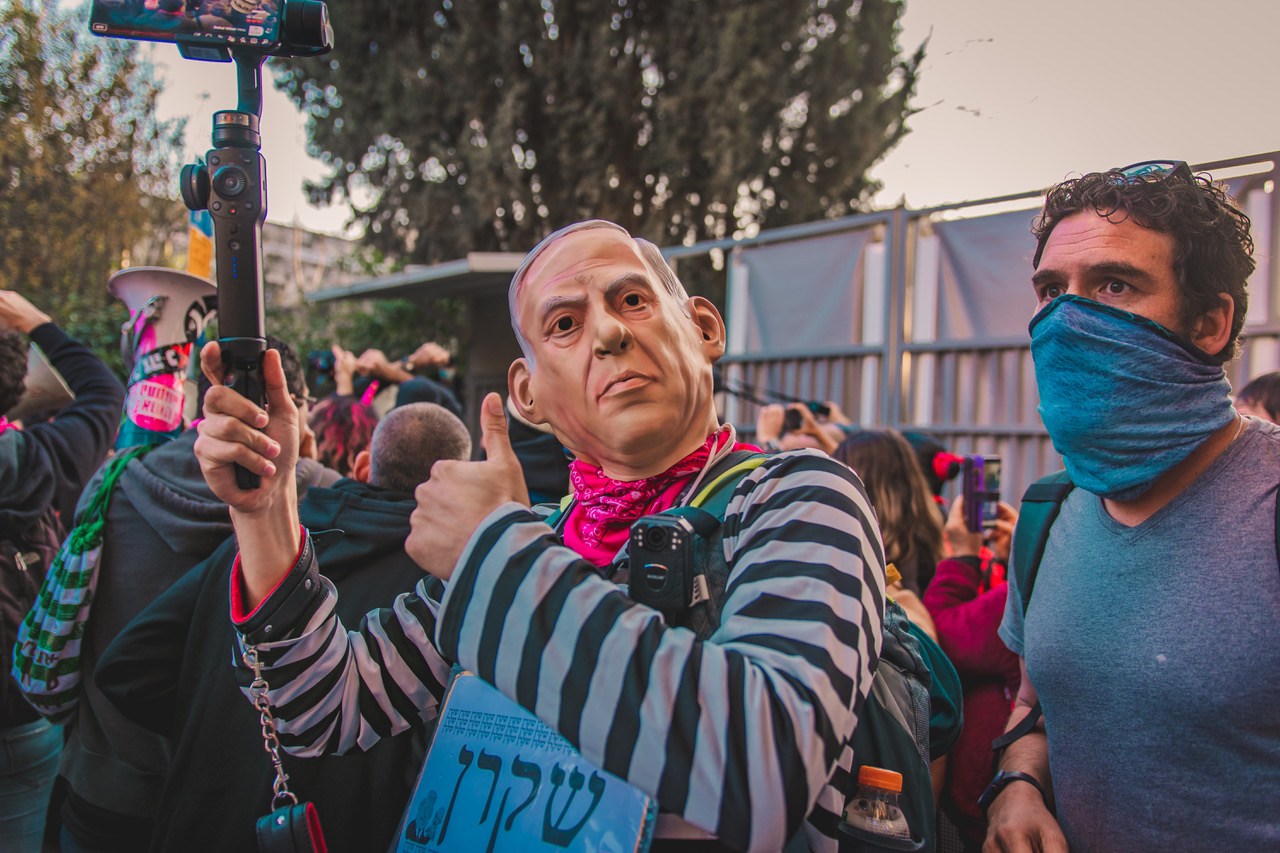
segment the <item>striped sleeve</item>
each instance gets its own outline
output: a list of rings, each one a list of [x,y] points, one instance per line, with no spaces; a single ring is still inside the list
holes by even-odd
[[[254,676],[242,653],[251,648],[258,654],[282,745],[291,754],[308,757],[370,748],[374,743],[436,716],[452,664],[439,655],[432,640],[438,605],[427,593],[428,577],[419,582],[414,592],[398,596],[391,607],[368,612],[357,631],[347,632],[334,611],[338,593],[330,581],[317,573],[313,552],[306,548],[311,563],[294,569],[323,589],[319,604],[293,638],[275,641],[258,641],[272,626],[238,633],[237,676],[247,697]]]
[[[847,468],[819,453],[798,452],[774,456],[739,485],[726,513],[724,547],[731,571],[719,630],[705,643],[686,629],[667,627],[657,612],[635,603],[558,541],[536,516],[512,504],[493,514],[471,539],[442,600],[437,630],[438,648],[560,731],[589,760],[657,797],[659,804],[738,850],[778,851],[822,803],[837,807],[829,784],[838,764],[845,764],[858,709],[869,689],[880,646],[884,591],[883,553],[874,516],[859,482]],[[810,820],[806,833],[813,849],[834,849],[835,822]]]

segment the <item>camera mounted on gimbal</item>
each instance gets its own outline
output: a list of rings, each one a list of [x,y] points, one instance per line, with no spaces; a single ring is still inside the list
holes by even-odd
[[[260,406],[265,402],[260,363],[266,350],[262,277],[262,230],[267,208],[266,171],[259,128],[262,104],[261,69],[265,56],[320,56],[332,48],[333,32],[323,0],[94,0],[90,15],[90,31],[98,35],[176,43],[184,58],[236,63],[239,97],[237,108],[213,113],[212,146],[202,161],[182,167],[181,196],[190,210],[209,210],[213,221],[220,341],[226,384]],[[257,488],[259,476],[237,465],[237,484],[242,488]]]

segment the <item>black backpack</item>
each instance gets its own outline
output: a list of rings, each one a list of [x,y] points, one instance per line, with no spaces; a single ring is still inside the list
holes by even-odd
[[[66,533],[52,505],[32,524],[20,531],[7,531],[0,539],[0,648],[11,650],[15,645],[20,624],[34,605],[44,580],[60,549]],[[7,727],[35,720],[40,717],[23,698],[15,682],[10,677],[0,677],[0,726]]]

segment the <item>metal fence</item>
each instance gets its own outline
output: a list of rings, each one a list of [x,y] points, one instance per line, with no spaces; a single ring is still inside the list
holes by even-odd
[[[1004,493],[1016,501],[1028,484],[1061,465],[1041,423],[1026,325],[1034,309],[1028,258],[1034,246],[1027,228],[1042,193],[1028,193],[918,210],[903,208],[764,232],[750,239],[710,241],[663,251],[678,269],[681,259],[724,252],[730,349],[722,363],[727,382],[761,399],[775,393],[806,400],[834,401],[855,424],[930,432],[954,452],[999,455],[1004,459]],[[1251,280],[1243,355],[1227,368],[1234,386],[1280,366],[1280,271],[1271,263],[1272,247],[1280,244],[1280,193],[1275,192],[1280,152],[1197,165],[1224,181],[1252,218],[1257,270]],[[845,290],[849,300],[819,319],[838,332],[839,341],[793,334],[781,348],[764,333],[775,319],[818,292],[784,271],[814,266],[815,250],[834,251],[829,236],[849,235],[851,278],[830,285]],[[739,396],[722,397],[723,416],[747,436],[753,433],[759,404]],[[749,255],[774,248],[783,260],[764,274],[750,266]]]

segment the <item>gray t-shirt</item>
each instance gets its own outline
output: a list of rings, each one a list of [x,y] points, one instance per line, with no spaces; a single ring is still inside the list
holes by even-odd
[[[1275,517],[1280,470],[1280,427],[1250,418],[1242,434],[1188,488],[1141,525],[1129,529],[1108,516],[1099,497],[1078,488],[1070,494],[1052,528],[1026,616],[1025,630],[1013,571],[1001,636],[1010,649],[1023,656],[1045,712],[1053,784],[1061,826],[1073,851],[1280,851],[1280,567],[1277,563]]]

